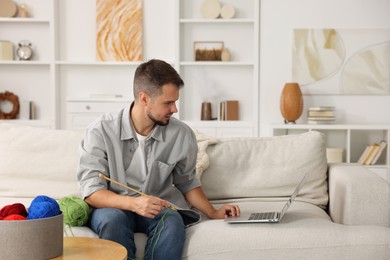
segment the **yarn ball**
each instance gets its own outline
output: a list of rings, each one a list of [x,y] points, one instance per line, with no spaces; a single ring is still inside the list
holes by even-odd
[[[12,214],[16,214],[27,217],[27,211],[24,205],[20,203],[15,203],[13,204],[4,206],[0,211],[0,220],[1,220]]]
[[[26,220],[26,216],[24,216],[17,214],[12,214],[7,216],[2,220],[9,220],[7,221],[12,220]]]
[[[30,207],[28,209],[28,215],[27,219],[31,220],[34,219],[38,219],[42,218],[53,217],[61,214],[60,208],[59,205],[55,199],[49,197],[44,195],[40,195],[35,198],[34,199],[31,203]]]
[[[88,220],[90,214],[90,210],[89,206],[84,200],[79,197],[75,196],[68,196],[59,200],[58,204],[59,202],[60,209],[63,213],[64,219],[64,223],[69,225],[72,226],[83,226]]]

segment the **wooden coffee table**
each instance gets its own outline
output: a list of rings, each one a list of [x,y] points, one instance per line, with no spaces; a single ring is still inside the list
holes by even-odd
[[[103,259],[108,259],[112,260],[116,259],[121,260],[127,259],[127,252],[126,248],[119,244],[115,242],[107,240],[95,238],[79,237],[64,237],[64,246],[63,255],[53,259],[70,259],[74,260],[83,259],[92,259],[96,260]]]

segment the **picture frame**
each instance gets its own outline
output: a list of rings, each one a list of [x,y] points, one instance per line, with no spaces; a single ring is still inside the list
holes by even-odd
[[[221,56],[223,48],[224,48],[224,42],[222,41],[195,41],[194,44],[194,53],[195,61],[220,61],[222,60]]]

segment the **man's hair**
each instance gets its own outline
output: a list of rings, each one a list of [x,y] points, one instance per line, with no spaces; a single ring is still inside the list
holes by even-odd
[[[134,80],[134,84],[133,91],[134,97],[136,100],[140,92],[144,92],[153,98],[161,94],[162,92],[162,86],[166,84],[173,84],[179,88],[184,87],[184,82],[180,76],[173,67],[169,64],[161,60],[153,59],[139,65],[135,72]]]

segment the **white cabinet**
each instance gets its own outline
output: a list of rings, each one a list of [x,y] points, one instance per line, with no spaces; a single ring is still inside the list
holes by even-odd
[[[117,111],[123,108],[130,103],[128,100],[120,99],[83,99],[67,99],[67,124],[68,128],[73,129],[83,129],[98,117],[108,111]]]
[[[31,14],[31,18],[0,18],[0,34],[1,40],[9,41],[13,43],[14,49],[14,60],[10,61],[0,61],[0,92],[9,91],[18,96],[21,105],[28,101],[32,101],[36,107],[36,120],[18,120],[17,123],[38,126],[55,128],[56,123],[56,119],[58,115],[58,94],[55,82],[56,76],[54,58],[55,60],[55,30],[56,26],[54,14],[56,9],[56,1],[52,0],[16,0],[15,3],[20,4],[25,3],[29,7]],[[27,61],[18,61],[15,53],[18,43],[22,40],[27,40],[31,42],[33,51],[33,55],[31,59]],[[16,120],[7,120],[3,122],[13,122]]]
[[[206,131],[210,134],[221,137],[234,136],[258,136],[258,116],[259,48],[259,0],[231,0],[221,1],[221,5],[226,4],[233,6],[236,10],[234,18],[228,19],[219,18],[215,19],[204,19],[201,15],[201,7],[202,1],[196,0],[177,0],[178,17],[177,36],[178,46],[176,62],[176,66],[185,81],[185,86],[182,91],[179,110],[180,118],[201,131]],[[234,122],[222,121],[200,121],[201,109],[201,102],[212,102],[212,117],[217,118],[220,102],[226,100],[239,100],[239,121]],[[194,42],[223,42],[225,48],[229,49],[231,56],[231,61],[195,61]]]
[[[308,131],[318,131],[324,133],[326,138],[326,146],[329,148],[342,148],[344,152],[343,157],[343,162],[348,163],[357,163],[368,144],[379,143],[383,140],[389,143],[390,137],[390,126],[386,125],[302,125],[298,124],[296,125],[272,125],[272,131],[273,135],[299,134]],[[388,181],[390,183],[390,169],[389,146],[388,144],[375,165],[364,165],[369,169]]]

